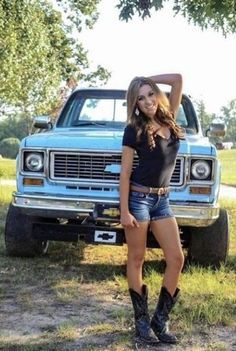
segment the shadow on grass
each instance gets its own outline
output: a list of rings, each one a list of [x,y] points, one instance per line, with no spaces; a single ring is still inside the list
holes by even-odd
[[[98,263],[95,264],[91,263],[92,264],[81,263],[79,269],[80,273],[83,273],[83,276],[86,282],[103,281],[109,279],[113,279],[115,275],[116,276],[126,276],[126,265],[124,264],[118,265],[120,264],[110,264],[102,263],[104,264]],[[144,270],[144,276],[149,274],[150,271],[154,271],[158,273],[163,273],[165,268],[165,262],[163,261],[149,261],[144,263],[143,272]]]
[[[84,283],[99,282],[110,280],[113,280],[115,276],[126,277],[126,264],[124,259],[120,262],[109,262],[109,257],[103,262],[91,258],[88,260],[84,259],[83,250],[74,248],[72,245],[67,247],[57,246],[48,254],[42,257],[28,258],[12,257],[6,256],[3,245],[0,245],[0,257],[2,270],[5,279],[13,279],[16,284],[29,284],[29,278],[33,284],[38,282],[36,281],[45,281],[53,283],[60,279],[70,280],[71,279],[79,279],[81,276]],[[154,271],[162,274],[165,268],[165,261],[161,259],[153,259],[145,262],[143,268],[144,276],[149,274],[150,271]]]
[[[231,256],[227,259],[226,268],[228,270],[232,270],[236,272],[236,255],[232,256]]]
[[[86,246],[83,242],[76,245],[71,243],[67,244],[59,242],[53,243],[49,253],[43,257],[28,258],[10,257],[6,256],[4,247],[3,238],[0,238],[0,259],[3,270],[6,269],[5,276],[9,278],[16,277],[16,281],[28,283],[29,274],[32,281],[42,278],[43,281],[46,278],[52,282],[57,280],[58,278],[67,280],[82,276],[84,282],[88,283],[93,282],[102,282],[110,279],[113,280],[115,276],[126,276],[126,254],[122,253],[123,256],[116,255],[116,247],[110,248],[110,251],[106,258],[106,250],[100,252],[98,247],[94,252],[92,247],[88,257],[83,256]],[[152,272],[163,274],[165,270],[166,265],[165,261],[162,257],[153,255],[151,259],[145,261],[143,268],[144,276]],[[236,271],[236,256],[229,256],[225,269]],[[199,266],[191,263],[186,259],[183,270],[183,274],[193,267]],[[211,271],[216,271],[213,267]]]

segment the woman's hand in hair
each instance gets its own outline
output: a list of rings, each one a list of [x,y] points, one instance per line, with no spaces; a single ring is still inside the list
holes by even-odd
[[[183,82],[182,75],[178,73],[169,73],[171,74],[167,74],[155,75],[148,78],[152,79],[155,83],[160,84],[164,84],[169,85],[171,86],[171,90],[169,96],[170,108],[176,118],[176,116],[181,102],[182,96],[182,90]]]

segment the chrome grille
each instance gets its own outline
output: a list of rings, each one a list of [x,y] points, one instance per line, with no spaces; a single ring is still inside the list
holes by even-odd
[[[184,181],[184,158],[182,157],[176,159],[176,162],[173,174],[172,175],[170,183],[171,186],[182,185]]]
[[[108,183],[117,183],[119,180],[119,167],[121,163],[121,153],[114,154],[103,152],[92,153],[80,152],[51,152],[50,157],[51,162],[50,169],[50,178],[59,181],[95,181],[99,183],[105,181]],[[171,185],[181,185],[183,181],[183,158],[177,158],[176,165],[171,180]],[[117,167],[117,170],[111,172],[104,170],[111,165]],[[134,164],[134,168],[138,163],[138,159],[135,157]]]

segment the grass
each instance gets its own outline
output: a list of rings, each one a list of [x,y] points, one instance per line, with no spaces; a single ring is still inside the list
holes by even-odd
[[[232,149],[230,150],[218,150],[218,155],[222,165],[222,175],[221,180],[222,184],[230,185],[232,186],[236,186],[236,149]]]
[[[34,326],[30,316],[28,322],[29,330],[24,331],[24,335],[20,337],[20,333],[8,335],[4,331],[0,331],[0,350],[9,351],[38,351],[42,350],[75,351],[79,350],[88,351],[105,349],[115,351],[133,350],[130,340],[131,329],[133,328],[133,315],[127,290],[127,283],[125,275],[125,269],[127,250],[126,246],[120,247],[86,245],[82,243],[76,245],[69,243],[51,243],[47,256],[30,259],[6,257],[3,237],[5,217],[14,187],[8,185],[3,188],[0,183],[0,293],[1,305],[0,310],[12,300],[11,310],[19,310],[18,315],[23,317],[28,315],[37,317]],[[181,276],[181,297],[175,308],[171,317],[172,329],[176,332],[182,331],[183,344],[191,334],[201,332],[207,333],[212,328],[218,327],[236,326],[236,234],[236,200],[220,200],[220,205],[228,210],[230,218],[230,228],[231,236],[229,256],[226,264],[216,271],[205,268],[187,265]],[[157,293],[161,284],[164,268],[163,258],[160,250],[148,249],[144,269],[144,281],[149,286],[150,304],[150,310],[154,311]],[[218,351],[228,350],[226,345],[214,339],[204,350],[213,350]],[[175,350],[187,349],[185,343]],[[21,323],[19,317],[13,324]],[[47,321],[41,325],[42,316]],[[227,153],[223,153],[223,159],[226,159]],[[18,335],[18,339],[14,339],[13,335]],[[34,337],[34,327],[37,331]],[[198,350],[197,344],[194,351]],[[199,345],[199,351],[203,349]]]
[[[0,206],[6,204],[10,203],[12,198],[12,193],[16,188],[15,186],[7,185],[4,184],[4,187],[1,183],[1,178],[0,181]],[[1,213],[0,215],[1,217]]]
[[[1,158],[0,161],[0,178],[7,179],[15,179],[16,175],[16,160],[8,159]]]
[[[126,247],[94,246],[81,243],[77,246],[66,243],[52,243],[48,254],[43,258],[26,259],[6,257],[3,240],[4,214],[8,204],[2,202],[1,207],[0,238],[1,283],[0,288],[0,297],[3,305],[13,295],[15,305],[20,307],[21,313],[25,314],[54,316],[53,324],[44,325],[41,329],[41,342],[34,344],[33,340],[27,342],[22,339],[22,346],[0,333],[0,343],[5,351],[13,350],[16,344],[19,351],[41,350],[45,349],[50,350],[64,350],[81,350],[78,345],[78,340],[83,345],[82,350],[101,350],[98,343],[112,345],[105,350],[133,350],[129,340],[133,321],[133,316],[127,290],[127,284],[125,276]],[[216,271],[210,269],[192,266],[187,266],[181,276],[181,297],[171,317],[172,329],[177,333],[181,330],[186,339],[188,335],[214,327],[236,326],[235,312],[236,298],[236,201],[221,200],[221,206],[227,208],[231,219],[230,224],[232,233],[229,258],[226,264]],[[145,283],[149,286],[150,304],[150,311],[154,310],[156,302],[156,296],[162,281],[164,266],[160,250],[148,249],[144,271]],[[216,340],[207,350],[224,350],[225,346]],[[88,314],[81,317],[79,313],[84,313],[87,308]],[[85,327],[79,327],[82,318]]]

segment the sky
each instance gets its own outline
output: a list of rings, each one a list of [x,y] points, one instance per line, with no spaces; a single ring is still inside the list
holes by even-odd
[[[175,16],[168,1],[163,10],[151,13],[153,17],[143,20],[136,15],[131,21],[127,22],[119,20],[119,11],[115,6],[119,0],[102,0],[98,8],[100,16],[93,29],[83,31],[80,35],[84,48],[88,50],[88,57],[93,68],[100,64],[110,71],[113,77],[109,80],[109,86],[126,89],[133,76],[145,76],[166,73],[181,73],[184,81],[183,92],[189,95],[195,100],[203,100],[208,113],[215,113],[220,115],[220,108],[227,105],[231,100],[236,99],[236,34],[229,35],[225,38],[222,34],[210,29],[203,31],[198,27],[188,23],[186,19],[180,15]],[[159,86],[164,90],[168,87]]]

